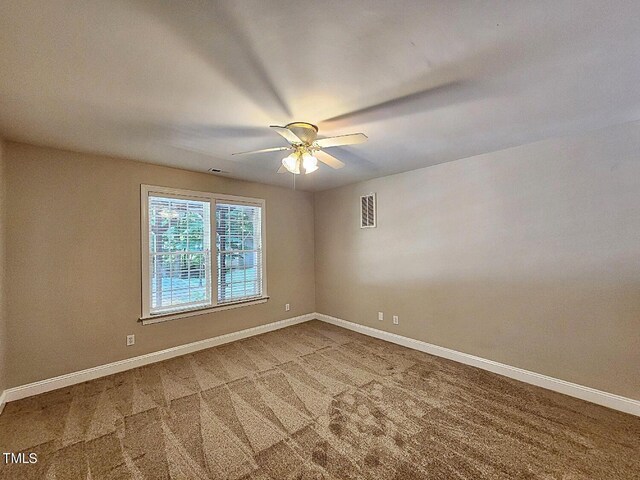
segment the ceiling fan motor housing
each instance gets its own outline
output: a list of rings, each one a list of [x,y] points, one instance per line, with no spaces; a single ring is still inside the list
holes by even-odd
[[[312,144],[315,140],[317,136],[318,131],[318,127],[312,124],[305,122],[294,122],[286,125],[285,127],[295,134],[304,144],[308,145]]]

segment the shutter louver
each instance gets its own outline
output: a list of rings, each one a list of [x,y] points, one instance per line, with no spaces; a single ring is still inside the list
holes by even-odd
[[[372,228],[376,227],[376,197],[375,193],[361,196],[361,228]]]

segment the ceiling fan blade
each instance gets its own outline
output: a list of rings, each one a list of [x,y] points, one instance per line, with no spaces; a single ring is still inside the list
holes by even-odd
[[[357,133],[325,138],[317,140],[315,143],[322,148],[358,144],[366,142],[368,138],[365,134],[361,133]]]
[[[279,169],[277,171],[278,174],[285,173],[289,172],[288,171],[284,165],[281,165]]]
[[[273,125],[269,127],[273,129],[278,133],[290,143],[293,144],[300,144],[304,143],[299,137],[290,130],[288,128],[279,126]]]
[[[232,2],[200,2],[196,1],[182,2],[179,8],[172,2],[137,1],[135,7],[144,9],[153,19],[157,17],[161,24],[192,48],[194,53],[240,90],[247,97],[272,116],[276,115],[281,118],[291,118],[291,111],[270,69],[266,65],[263,57],[259,55],[253,42],[252,37],[242,21],[244,17],[240,8]]]
[[[285,146],[286,147],[275,147],[258,150],[253,151],[241,152],[234,153],[231,155],[242,155],[259,153],[274,152],[278,151],[291,150],[292,148],[293,147],[289,147]]]
[[[430,100],[437,105],[444,102],[446,104],[451,103],[451,99],[446,96],[463,85],[458,81],[450,81],[439,85],[428,87],[413,93],[403,95],[372,105],[361,108],[324,120],[321,124],[329,124],[341,122],[347,120],[359,122],[373,122],[406,115],[422,111],[428,108],[425,104]]]
[[[341,161],[325,152],[319,150],[314,152],[314,156],[321,162],[324,163],[332,168],[337,169],[343,168],[346,165]]]
[[[164,127],[171,136],[180,139],[227,139],[230,137],[241,137],[245,138],[249,137],[253,138],[266,137],[268,131],[261,127],[246,126],[224,125],[192,124],[179,124],[177,125],[171,125]]]

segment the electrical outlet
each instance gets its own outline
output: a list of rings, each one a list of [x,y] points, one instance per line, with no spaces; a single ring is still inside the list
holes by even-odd
[[[383,312],[378,312],[378,319],[379,321],[383,321],[384,320],[384,316]]]
[[[393,318],[393,324],[398,325],[399,323],[399,319],[397,315],[394,315]]]
[[[290,311],[290,304],[288,303],[286,304],[285,305],[285,311]]]
[[[127,335],[126,340],[126,344],[127,346],[131,346],[135,344],[135,335],[131,334],[133,335]]]

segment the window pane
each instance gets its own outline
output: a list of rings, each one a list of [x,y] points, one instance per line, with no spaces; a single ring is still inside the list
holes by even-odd
[[[262,295],[261,232],[261,207],[253,206],[217,203],[216,208],[216,235],[218,271],[218,302],[221,303],[245,299]]]
[[[149,227],[151,312],[156,313],[211,304],[210,287],[210,202],[161,197],[149,196]]]

